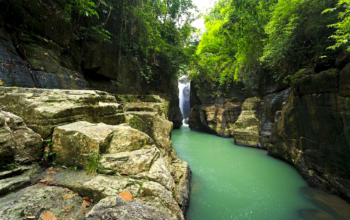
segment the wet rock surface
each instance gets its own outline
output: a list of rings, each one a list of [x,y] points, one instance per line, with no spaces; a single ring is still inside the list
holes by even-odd
[[[300,213],[301,217],[306,220],[321,219],[349,219],[350,217],[349,207],[349,203],[348,203],[336,196],[328,193],[322,190],[315,188],[307,188],[305,187],[300,189],[301,194],[306,198],[311,200],[319,209],[311,209],[301,210]]]
[[[0,195],[2,195],[15,191],[19,189],[24,188],[24,186],[29,185],[30,181],[30,178],[28,177],[10,177],[12,178],[8,178],[0,180]]]

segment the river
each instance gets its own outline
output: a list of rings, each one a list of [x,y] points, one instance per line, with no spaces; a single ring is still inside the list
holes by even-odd
[[[233,138],[228,139],[217,137],[213,135],[191,131],[186,125],[178,130],[174,130],[172,134],[173,145],[179,157],[190,164],[192,172],[190,206],[186,216],[186,220],[215,220],[238,219],[262,220],[316,219],[350,219],[349,204],[337,197],[307,186],[307,184],[292,166],[267,155],[267,151],[234,145]]]

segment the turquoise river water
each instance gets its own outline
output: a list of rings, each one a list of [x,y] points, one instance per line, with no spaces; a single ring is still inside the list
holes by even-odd
[[[213,135],[190,131],[189,127],[184,126],[179,130],[174,130],[172,134],[173,144],[179,157],[183,160],[189,163],[192,171],[191,190],[191,197],[190,206],[185,219],[190,220],[258,219],[259,220],[266,219],[270,220],[275,219],[279,220],[300,219],[317,219],[324,214],[327,218],[327,214],[322,211],[312,199],[308,198],[302,192],[311,192],[312,197],[317,197],[329,201],[327,197],[317,196],[297,172],[293,167],[281,161],[268,156],[266,151],[245,147],[238,146],[233,143],[233,139],[228,139],[217,137]],[[332,208],[325,207],[333,212],[338,208],[343,209],[349,204],[341,202],[343,206]],[[316,214],[314,217],[311,213]]]

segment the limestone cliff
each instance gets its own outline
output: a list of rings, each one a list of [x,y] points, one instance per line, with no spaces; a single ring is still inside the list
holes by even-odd
[[[260,121],[258,117],[258,113],[260,102],[260,98],[256,97],[246,99],[244,103],[243,103],[241,115],[239,117],[231,130],[231,133],[234,138],[235,143],[239,145],[249,146],[254,147],[259,147],[259,127]]]
[[[349,64],[340,71],[336,69],[331,69],[315,74],[311,74],[300,78],[292,85],[290,95],[286,100],[281,110],[276,112],[273,126],[267,147],[270,155],[280,158],[294,165],[307,181],[312,184],[323,188],[349,199],[350,197],[349,191],[350,185],[348,173],[350,169],[349,140],[349,115],[350,111],[349,102],[349,83],[347,79],[350,75],[350,66]]]
[[[177,80],[172,73],[166,73],[159,71],[154,74],[155,80],[148,83],[137,71],[138,67],[132,60],[129,54],[122,53],[119,42],[116,37],[111,43],[91,39],[78,35],[76,29],[78,24],[72,22],[62,16],[64,1],[49,0],[47,1],[25,0],[17,1],[1,1],[0,6],[3,12],[0,17],[0,86],[12,86],[32,88],[63,89],[95,89],[115,94],[165,94],[164,98],[168,99],[170,103],[169,119],[174,122],[175,128],[180,127],[182,123],[177,90]],[[120,15],[113,9],[108,19],[104,17],[109,14],[103,12],[111,10],[105,4],[101,4],[99,8],[104,20],[108,21],[105,25],[106,30],[110,31],[115,36],[120,36]],[[80,21],[86,24],[94,24],[94,18]]]
[[[244,101],[247,96],[248,98],[247,92],[243,91],[244,85],[239,83],[232,85],[230,89],[225,96],[212,97],[213,90],[205,87],[204,85],[197,85],[192,82],[191,89],[191,111],[189,119],[189,125],[192,130],[202,131],[224,137],[229,137],[232,135],[230,131],[241,113],[241,108]]]
[[[350,64],[343,63],[335,68],[331,68],[317,73],[312,69],[304,69],[295,74],[294,82],[289,86],[281,82],[275,82],[271,75],[264,75],[260,81],[259,89],[260,98],[249,98],[253,95],[238,96],[240,101],[236,103],[227,99],[212,99],[209,91],[203,93],[193,90],[194,101],[190,119],[190,125],[191,129],[207,132],[222,136],[233,136],[236,144],[267,149],[270,155],[281,159],[293,165],[310,184],[326,189],[350,201],[350,178],[348,174],[350,170],[350,148],[349,123],[350,108],[349,104],[350,88]],[[227,117],[230,110],[229,105],[237,104],[235,111],[237,117]],[[253,104],[253,108],[248,109],[245,105],[249,103]],[[237,93],[231,93],[230,97],[237,97]],[[225,133],[228,129],[231,133]]]

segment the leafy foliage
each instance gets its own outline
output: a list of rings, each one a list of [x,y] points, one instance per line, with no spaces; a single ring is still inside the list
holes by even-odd
[[[290,82],[292,75],[302,68],[314,68],[320,63],[332,63],[338,51],[331,51],[326,48],[335,49],[348,44],[350,26],[349,17],[350,0],[329,0],[323,1],[311,0],[219,0],[205,17],[206,30],[203,34],[196,51],[192,58],[190,74],[193,80],[199,83],[209,82],[212,87],[229,87],[233,81],[243,81],[246,86],[256,85],[260,77],[267,72],[273,73],[276,78]],[[321,13],[325,10],[330,13]]]
[[[99,47],[103,47],[103,43],[113,44],[119,59],[114,61],[121,67],[124,58],[132,61],[131,67],[134,71],[139,73],[139,76],[149,83],[153,81],[156,84],[165,77],[168,78],[177,75],[187,64],[191,55],[188,40],[194,28],[191,27],[191,23],[194,19],[192,11],[194,7],[191,0],[168,0],[164,1],[160,0],[66,0],[64,7],[64,15],[68,20],[72,22],[77,36],[82,40],[82,49],[86,45],[92,42],[96,43]]]
[[[336,23],[329,25],[329,27],[336,28],[336,30],[335,34],[330,37],[334,39],[335,39],[337,43],[327,48],[335,50],[340,47],[346,47],[346,51],[350,51],[350,45],[349,47],[350,39],[350,1],[348,0],[340,0],[335,8],[329,8],[323,11],[323,13],[332,12],[337,10],[341,10],[338,14],[340,21]]]
[[[277,73],[278,78],[293,74],[303,67],[311,67],[318,61],[320,57],[326,55],[326,49],[331,43],[329,37],[333,31],[326,27],[336,19],[335,16],[322,14],[323,10],[335,4],[335,1],[330,0],[321,2],[316,0],[279,0],[275,6],[269,23],[264,27],[268,38],[265,42],[264,53],[261,60]]]

